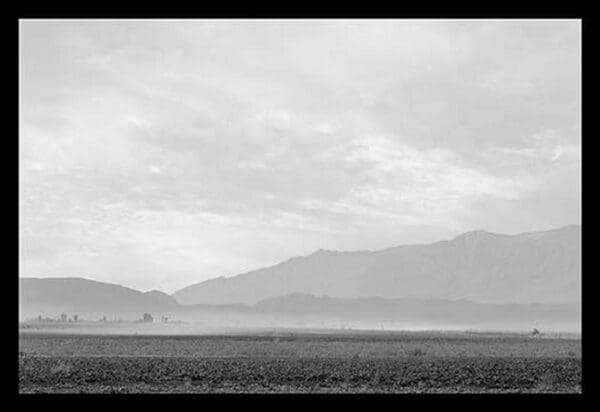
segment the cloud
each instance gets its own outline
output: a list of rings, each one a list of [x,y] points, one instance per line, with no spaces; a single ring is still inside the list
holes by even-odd
[[[529,141],[527,146],[518,148],[511,147],[498,149],[503,154],[541,160],[547,160],[554,162],[560,159],[563,160],[580,162],[581,158],[581,143],[571,138],[560,136],[557,131],[550,129],[533,135]]]
[[[366,165],[363,182],[349,191],[348,195],[340,200],[336,206],[341,210],[355,211],[355,213],[401,220],[408,224],[426,224],[435,222],[441,225],[452,226],[456,224],[454,215],[457,209],[463,209],[466,202],[473,197],[487,195],[503,199],[515,199],[530,183],[525,179],[516,179],[497,177],[465,165],[457,154],[447,149],[436,149],[418,150],[398,142],[391,138],[378,137],[351,141],[346,156],[345,161],[362,163]]]

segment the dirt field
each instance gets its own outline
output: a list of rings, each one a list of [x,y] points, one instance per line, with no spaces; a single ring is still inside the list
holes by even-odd
[[[19,343],[19,386],[22,393],[43,392],[318,392],[581,392],[581,339],[532,338],[527,336],[455,333],[368,333],[346,334],[286,333],[254,335],[216,336],[112,336],[21,333]]]

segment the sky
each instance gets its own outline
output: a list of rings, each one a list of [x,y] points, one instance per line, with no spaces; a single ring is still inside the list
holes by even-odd
[[[169,292],[218,276],[230,276],[322,250],[369,250],[449,239],[471,229],[510,234],[581,224],[581,23],[577,20],[532,21],[390,20],[20,20],[19,183],[20,276],[79,276],[145,290],[157,289]]]

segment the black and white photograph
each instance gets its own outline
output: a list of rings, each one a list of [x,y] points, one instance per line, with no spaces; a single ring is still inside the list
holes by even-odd
[[[582,19],[570,18],[411,18],[18,18],[18,394],[582,394]]]

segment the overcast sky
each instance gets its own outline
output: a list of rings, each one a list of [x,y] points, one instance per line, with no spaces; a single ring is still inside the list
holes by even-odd
[[[581,25],[579,21],[201,21],[29,21],[20,22],[20,276],[81,276],[146,290],[158,288],[167,292],[217,276],[229,276],[268,265],[321,248],[339,250],[375,249],[410,243],[434,242],[474,229],[505,233],[544,230],[581,222]]]

